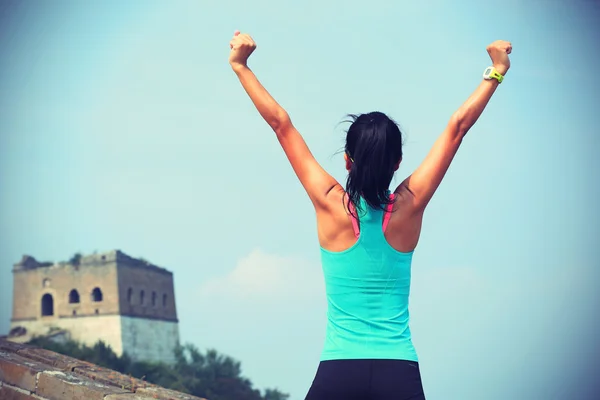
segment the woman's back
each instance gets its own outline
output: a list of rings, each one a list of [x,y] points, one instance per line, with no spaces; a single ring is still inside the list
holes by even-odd
[[[390,246],[384,234],[385,211],[368,206],[362,199],[357,211],[358,217],[359,234],[357,239],[353,228],[354,244],[343,251],[331,251],[321,247],[321,256],[328,303],[326,337],[321,360],[350,359],[392,359],[417,361],[417,356],[410,337],[408,302],[410,287],[412,252],[401,252]]]
[[[326,206],[316,210],[318,239],[321,247],[332,252],[339,252],[351,248],[357,241],[352,224],[351,214],[348,205],[348,197],[342,186],[337,186],[326,196]],[[413,251],[417,245],[421,231],[422,215],[415,211],[413,196],[403,183],[394,191],[394,200],[388,226],[384,233],[385,240],[394,249],[400,252],[408,253]]]

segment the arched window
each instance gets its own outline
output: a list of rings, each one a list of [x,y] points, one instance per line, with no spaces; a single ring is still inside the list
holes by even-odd
[[[145,294],[144,290],[141,290],[140,295],[140,304],[142,304],[143,306],[144,302]]]
[[[131,288],[129,288],[127,292],[127,300],[130,305],[132,302],[133,293],[133,289]]]
[[[163,307],[166,307],[167,303],[167,294],[163,294],[162,303]]]
[[[69,294],[69,303],[73,304],[76,303],[80,303],[80,297],[78,292],[76,289],[72,289]]]
[[[96,287],[97,288],[94,288],[91,294],[92,301],[95,302],[100,302],[103,300],[103,296],[102,292],[100,288]]]
[[[156,292],[153,291],[152,294],[151,302],[152,300],[152,306],[156,306],[157,295]]]
[[[42,296],[41,302],[41,306],[42,316],[50,316],[54,315],[53,310],[53,299],[52,295],[47,293]]]
[[[49,278],[45,278],[44,280],[43,278],[43,287],[45,288],[50,286],[51,280]]]

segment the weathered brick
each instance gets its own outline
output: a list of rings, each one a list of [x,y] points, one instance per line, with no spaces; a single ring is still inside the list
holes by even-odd
[[[109,369],[92,365],[94,366],[76,367],[73,372],[87,377],[94,381],[121,388],[122,389],[133,392],[138,388],[148,387],[153,385],[145,381],[128,376]]]
[[[156,397],[151,397],[134,393],[129,393],[127,394],[122,394],[110,395],[104,398],[104,400],[156,400]]]
[[[67,371],[71,371],[78,366],[89,366],[93,364],[79,360],[57,353],[45,349],[33,347],[29,347],[18,350],[17,354],[23,357],[31,359],[50,366],[53,366],[61,370]]]
[[[13,388],[5,385],[0,386],[0,399],[5,400],[38,400],[42,398],[31,394],[31,392],[20,389]]]
[[[57,371],[55,372],[44,372],[39,375],[36,393],[37,394],[50,400],[102,400],[106,396],[112,394],[126,393],[126,391],[112,386],[105,385],[71,373],[65,372]]]
[[[35,391],[36,387],[36,373],[49,369],[53,369],[37,362],[23,358],[14,354],[0,351],[0,381],[10,384],[29,391]]]
[[[29,346],[12,342],[9,341],[4,339],[0,339],[0,351],[5,351],[13,353],[15,353],[19,350],[23,349],[24,348],[31,347]]]
[[[154,399],[165,400],[206,400],[206,399],[175,391],[158,387],[150,387],[146,388],[141,388],[136,390],[136,394],[140,395],[144,395]]]

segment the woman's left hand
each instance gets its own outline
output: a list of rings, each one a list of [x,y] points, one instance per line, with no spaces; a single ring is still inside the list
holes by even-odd
[[[242,34],[238,31],[236,31],[233,38],[230,42],[230,47],[231,49],[229,57],[229,63],[233,68],[242,66],[243,67],[247,66],[247,61],[250,56],[256,48],[256,44],[252,38],[247,34]]]

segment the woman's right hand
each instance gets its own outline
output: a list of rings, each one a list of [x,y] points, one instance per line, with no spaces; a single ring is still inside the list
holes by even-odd
[[[505,41],[501,40],[498,40],[487,46],[487,51],[492,61],[493,65],[500,74],[505,75],[510,67],[510,60],[508,56],[512,50],[512,46],[510,42]]]

